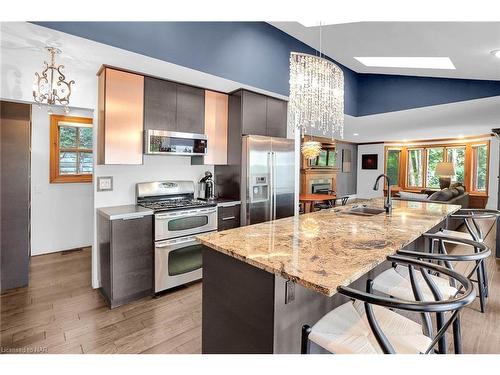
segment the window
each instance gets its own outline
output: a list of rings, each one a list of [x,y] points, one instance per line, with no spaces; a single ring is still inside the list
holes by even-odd
[[[427,148],[426,167],[426,187],[433,188],[439,188],[439,176],[435,176],[435,172],[437,164],[444,161],[444,148],[440,147],[435,148]]]
[[[77,182],[91,182],[93,170],[93,139],[92,118],[72,117],[57,115],[51,115],[51,123],[50,136],[51,140],[50,161],[50,183]]]
[[[423,162],[422,164],[423,148],[418,148],[416,149],[408,149],[408,170],[407,177],[408,181],[407,182],[409,187],[423,187]]]
[[[472,195],[488,195],[489,159],[489,141],[462,142],[437,144],[422,144],[409,146],[385,146],[385,170],[390,179],[392,184],[396,184],[403,190],[419,190],[423,188],[439,189],[439,176],[434,175],[439,162],[450,162],[454,164],[455,174],[452,178],[452,181],[461,183]]]
[[[388,149],[386,159],[386,174],[388,175],[391,185],[399,186],[400,160],[401,150],[397,149]]]
[[[452,162],[454,164],[455,172],[455,177],[454,181],[464,184],[465,178],[464,180],[465,166],[465,146],[460,146],[458,147],[452,147],[446,148],[446,157],[448,162]]]
[[[488,155],[488,147],[485,143],[481,145],[472,145],[472,160],[473,165],[472,170],[472,190],[479,192],[485,192],[487,184]]]

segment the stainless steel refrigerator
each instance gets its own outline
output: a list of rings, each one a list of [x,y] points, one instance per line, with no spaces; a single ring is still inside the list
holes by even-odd
[[[294,215],[295,169],[295,151],[294,140],[271,137],[249,135],[242,138],[241,201],[241,225],[248,225],[288,217]]]

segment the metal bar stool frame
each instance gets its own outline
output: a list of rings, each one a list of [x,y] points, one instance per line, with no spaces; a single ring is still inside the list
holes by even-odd
[[[453,312],[447,320],[442,322],[431,342],[424,354],[428,354],[434,351],[434,347],[441,342],[448,328],[453,324],[453,333],[456,353],[461,353],[461,334],[459,314],[460,310],[474,301],[475,297],[475,291],[472,284],[468,278],[454,271],[442,266],[409,257],[396,255],[388,256],[387,260],[396,264],[400,264],[408,266],[415,301],[409,301],[372,294],[372,280],[367,281],[366,293],[343,285],[337,288],[337,292],[354,300],[359,300],[364,303],[366,315],[370,328],[380,348],[384,354],[395,354],[395,350],[380,327],[374,314],[372,305],[378,305],[386,308],[421,313],[430,323],[430,313],[439,313],[443,315],[447,312]],[[460,284],[464,291],[453,299],[441,300],[439,290],[429,275],[430,271],[441,273]],[[416,280],[416,269],[419,269],[434,297],[435,301],[422,301],[422,292]],[[307,354],[311,329],[310,325],[304,325],[302,329],[301,346],[301,354]],[[439,348],[439,353],[446,353],[446,347]],[[423,332],[430,328],[423,325]]]

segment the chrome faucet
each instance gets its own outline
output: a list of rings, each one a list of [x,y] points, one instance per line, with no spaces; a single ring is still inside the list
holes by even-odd
[[[377,178],[374,185],[373,190],[378,190],[379,186],[379,181],[382,177],[386,179],[388,188],[387,189],[387,196],[384,203],[384,208],[386,211],[386,213],[390,213],[392,209],[391,188],[390,181],[389,177],[385,174],[380,174]]]

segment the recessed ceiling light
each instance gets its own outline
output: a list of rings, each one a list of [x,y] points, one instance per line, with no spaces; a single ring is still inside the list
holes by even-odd
[[[353,136],[358,136],[360,134],[358,133],[353,133]]]
[[[490,52],[491,54],[498,58],[500,58],[500,50],[494,50]]]
[[[353,57],[366,66],[371,67],[383,67],[406,68],[433,69],[456,69],[454,65],[449,57]]]

